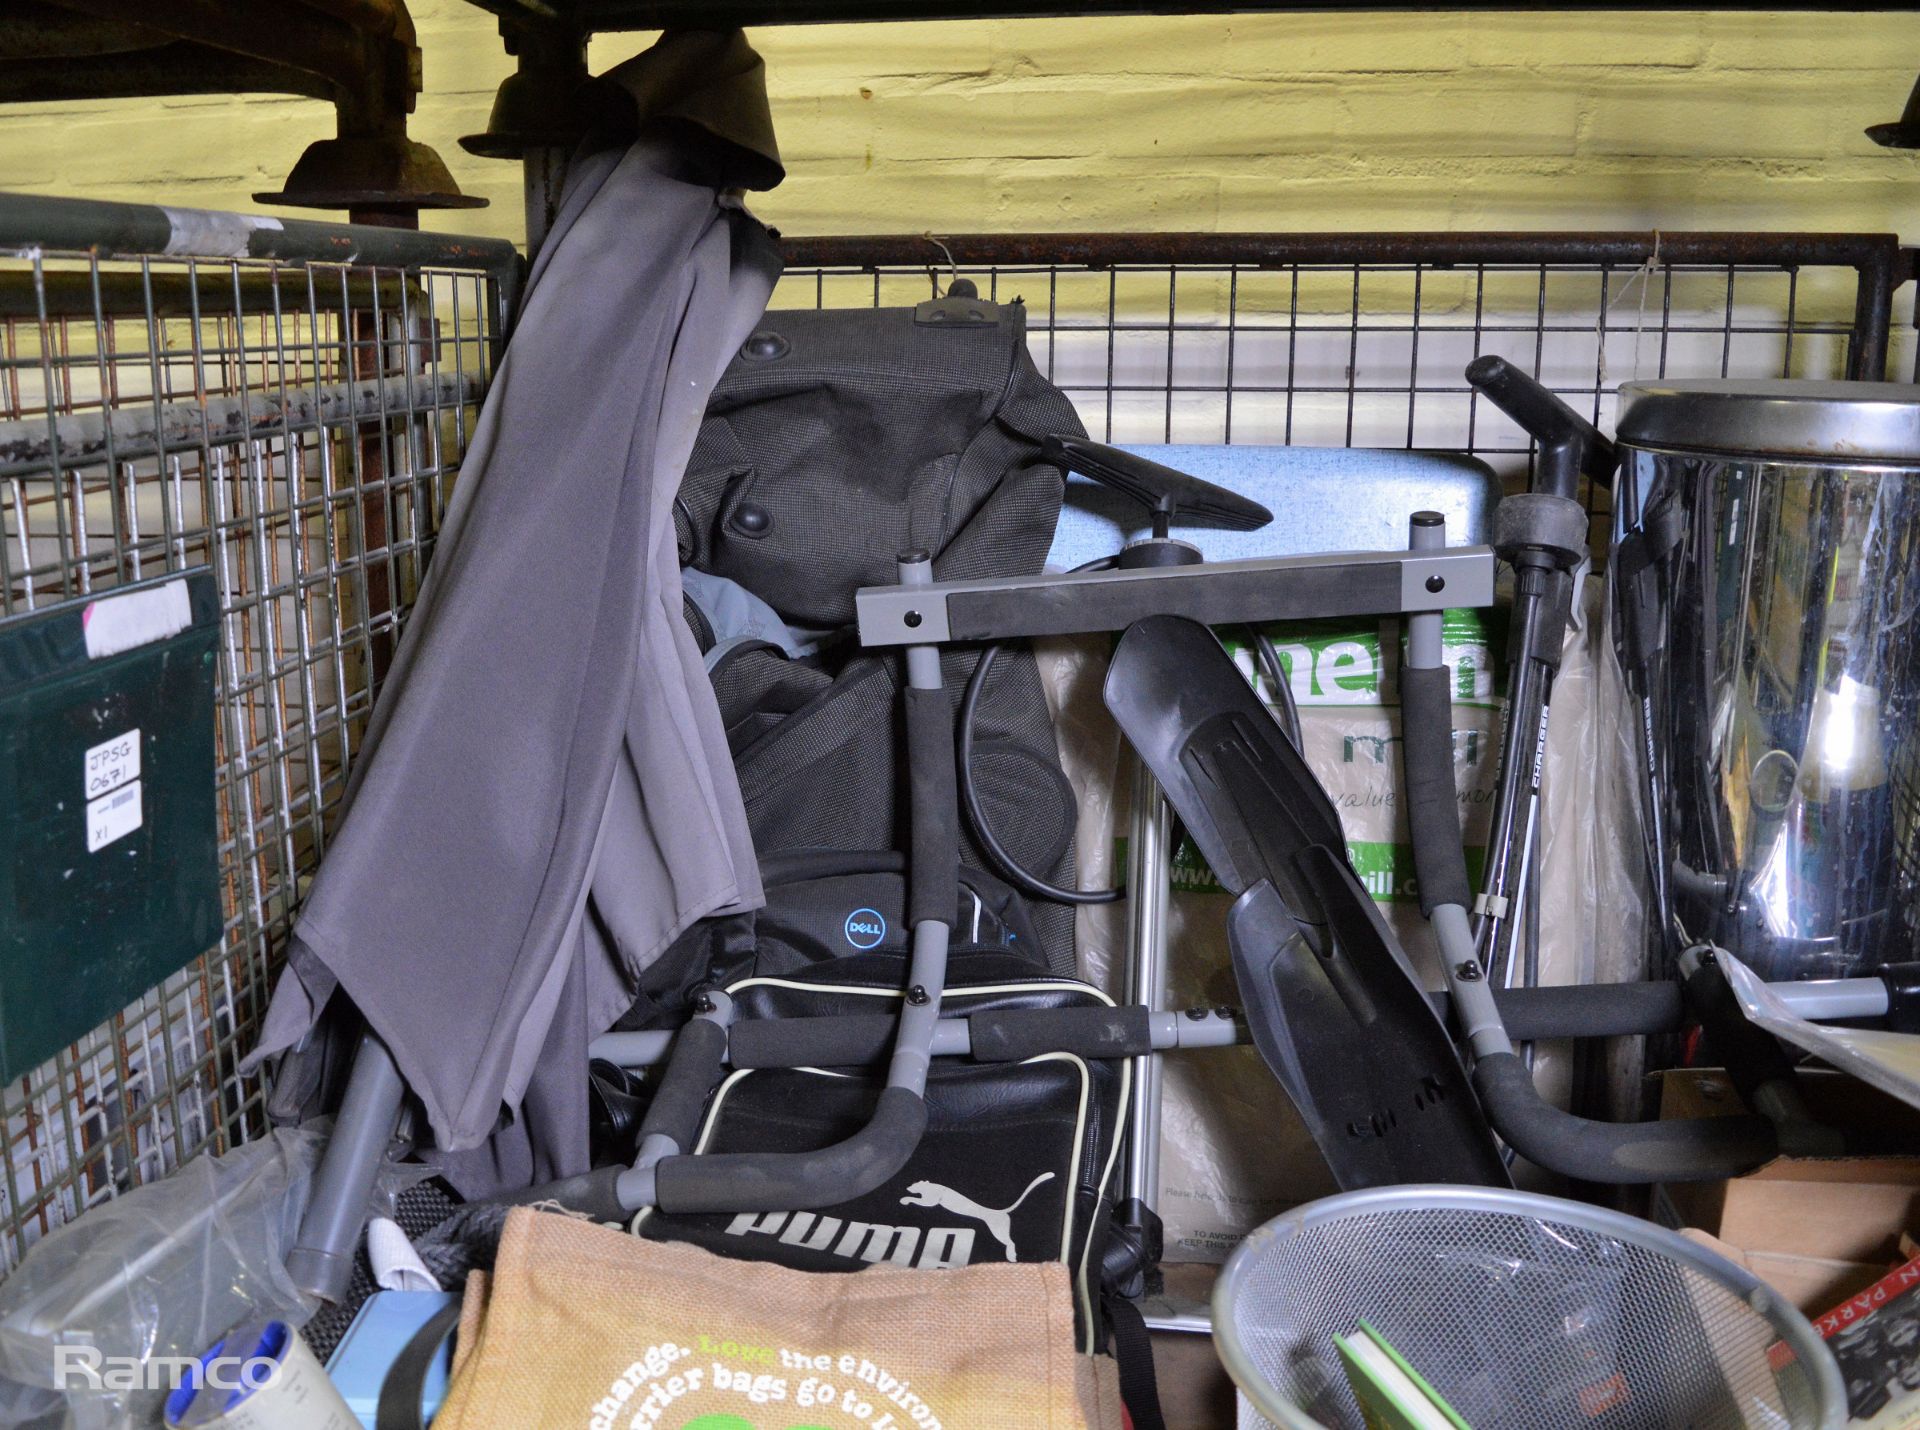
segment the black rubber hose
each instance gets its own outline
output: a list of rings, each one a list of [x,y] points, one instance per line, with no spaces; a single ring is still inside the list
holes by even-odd
[[[958,755],[959,791],[973,835],[999,874],[1027,894],[1054,902],[1073,905],[1109,904],[1126,896],[1124,887],[1087,891],[1062,889],[1029,872],[1017,862],[990,828],[973,774],[974,731],[977,708],[989,674],[1003,646],[996,644],[984,647],[963,694],[958,717]]]
[[[856,1134],[819,1151],[800,1153],[729,1153],[669,1157],[656,1166],[656,1203],[661,1211],[676,1214],[759,1212],[815,1210],[851,1202],[878,1189],[902,1169],[921,1141],[929,1117],[924,1099],[904,1087],[883,1088],[872,1120]]]
[[[1062,1051],[1091,1059],[1139,1056],[1153,1051],[1149,1010],[1140,1006],[1003,1009],[968,1015],[971,1059],[980,1062],[1014,1062]],[[892,1045],[898,1019],[886,1014],[847,1014],[841,1015],[751,1020],[732,1028],[728,1059],[735,1069],[862,1066],[883,1061]]]
[[[1269,637],[1257,627],[1249,626],[1248,630],[1256,658],[1267,682],[1274,692],[1272,704],[1276,722],[1295,749],[1304,753],[1299,712],[1277,651]]]
[[[1464,853],[1452,756],[1451,670],[1448,666],[1416,667],[1403,665],[1400,674],[1402,709],[1402,754],[1407,790],[1407,805],[1422,914],[1429,917],[1439,905],[1472,906],[1472,894]]]
[[[1480,1057],[1473,1070],[1473,1082],[1491,1126],[1520,1155],[1544,1168],[1581,1181],[1611,1185],[1720,1180],[1748,1173],[1777,1156],[1779,1148],[1773,1123],[1755,1116],[1712,1117],[1612,1124],[1571,1115],[1540,1098],[1528,1067],[1512,1052]]]

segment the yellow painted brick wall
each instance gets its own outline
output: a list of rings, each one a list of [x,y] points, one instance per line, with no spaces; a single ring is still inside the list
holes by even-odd
[[[769,66],[789,182],[757,205],[767,219],[792,233],[993,229],[1332,229],[1528,227],[1751,227],[1919,231],[1920,158],[1875,148],[1860,130],[1897,114],[1920,59],[1920,16],[1646,14],[1642,15],[1287,15],[790,28],[755,32]],[[276,188],[308,140],[332,132],[325,105],[257,96],[39,106],[0,109],[0,188],[244,208],[254,190]],[[440,150],[467,190],[493,199],[491,210],[429,217],[435,226],[520,236],[518,168],[465,155],[455,138],[483,127],[494,88],[509,67],[489,17],[459,0],[414,0],[428,79],[412,132]],[[614,35],[595,42],[596,68],[642,48],[647,37]]]

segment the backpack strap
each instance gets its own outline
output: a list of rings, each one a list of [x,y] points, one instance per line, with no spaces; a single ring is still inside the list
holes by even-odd
[[[1117,1364],[1121,1397],[1133,1430],[1167,1430],[1159,1401],[1151,1338],[1142,1314],[1134,1302],[1111,1290],[1103,1292],[1103,1306],[1110,1334],[1110,1348]],[[377,1430],[388,1430],[383,1422]]]
[[[423,1324],[400,1352],[382,1384],[377,1406],[374,1430],[426,1430],[422,1404],[426,1381],[443,1345],[459,1326],[462,1304],[456,1300]]]

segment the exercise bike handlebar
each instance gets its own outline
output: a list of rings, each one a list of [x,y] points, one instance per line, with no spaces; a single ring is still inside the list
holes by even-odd
[[[1258,530],[1274,520],[1271,511],[1259,503],[1202,479],[1129,452],[1079,436],[1058,434],[1047,437],[1043,445],[1043,458],[1065,470],[1082,474],[1140,503],[1151,515],[1155,537],[1167,537],[1169,524],[1183,517],[1191,524],[1241,531]]]
[[[1452,768],[1450,672],[1442,662],[1438,615],[1412,618],[1403,681],[1403,771],[1408,786],[1410,826],[1424,912],[1434,922],[1455,1019],[1473,1054],[1472,1082],[1490,1126],[1520,1155],[1549,1170],[1589,1182],[1616,1184],[1720,1179],[1752,1170],[1778,1154],[1778,1133],[1770,1120],[1751,1116],[1615,1124],[1563,1112],[1540,1096],[1527,1065],[1513,1049],[1510,1032],[1466,928],[1467,885]],[[1579,453],[1584,423],[1536,384],[1496,357],[1475,362],[1468,377],[1504,407],[1507,399],[1544,428],[1560,431],[1566,452]],[[1417,549],[1443,543],[1444,527],[1437,515],[1421,512],[1412,519],[1412,545]]]
[[[1550,390],[1500,356],[1487,354],[1473,361],[1466,369],[1467,382],[1527,432],[1540,448],[1532,490],[1568,498],[1577,498],[1581,476],[1603,484],[1610,481],[1618,460],[1613,445],[1593,426]]]
[[[1576,1116],[1553,1105],[1539,1094],[1528,1066],[1512,1052],[1477,1058],[1471,1080],[1492,1126],[1518,1154],[1544,1168],[1583,1181],[1610,1185],[1717,1180],[1749,1173],[1780,1153],[1777,1131],[1766,1118],[1751,1115],[1614,1123]]]

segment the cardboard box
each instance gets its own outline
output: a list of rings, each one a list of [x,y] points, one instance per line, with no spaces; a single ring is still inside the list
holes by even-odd
[[[1816,1315],[1870,1285],[1903,1260],[1900,1236],[1920,1233],[1920,1156],[1903,1157],[1781,1157],[1745,1177],[1713,1182],[1663,1185],[1655,1189],[1654,1216],[1672,1226],[1702,1230],[1807,1314]],[[1801,1084],[1814,1116],[1839,1127],[1909,1131],[1920,1146],[1920,1112],[1838,1072],[1802,1072]],[[1660,1075],[1661,1118],[1736,1115],[1745,1110],[1726,1076],[1718,1070],[1673,1070]]]

